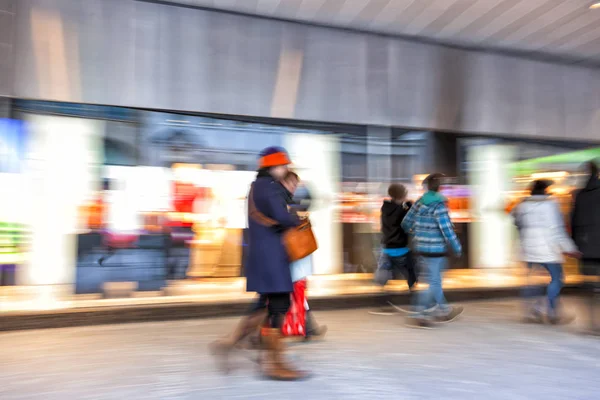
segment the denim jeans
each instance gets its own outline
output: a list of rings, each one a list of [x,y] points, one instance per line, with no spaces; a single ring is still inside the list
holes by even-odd
[[[397,257],[393,257],[386,254],[382,251],[379,258],[377,270],[375,272],[375,281],[384,287],[390,279],[397,279],[403,276],[407,281],[409,288],[413,287],[417,281],[417,271],[412,254],[410,252],[405,255]]]
[[[419,273],[420,271],[419,281],[428,284],[428,289],[417,292],[415,306],[417,313],[423,316],[425,309],[429,308],[433,304],[438,306],[437,311],[442,314],[446,314],[450,309],[445,299],[442,287],[442,272],[447,268],[448,260],[446,257],[427,257],[419,256],[418,259]]]
[[[551,277],[551,281],[546,289],[548,310],[547,314],[552,317],[557,316],[557,311],[559,295],[563,285],[563,269],[561,264],[557,263],[528,263],[528,267],[531,271],[535,265],[540,265],[548,271]],[[527,302],[531,302],[535,297],[540,296],[543,289],[535,285],[528,285],[523,289],[522,294],[524,298]],[[544,313],[539,304],[534,303],[529,306],[540,312]]]

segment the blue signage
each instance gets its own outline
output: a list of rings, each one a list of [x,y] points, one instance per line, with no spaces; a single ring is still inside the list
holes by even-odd
[[[0,119],[0,173],[19,173],[21,170],[21,165],[24,159],[26,150],[25,145],[26,136],[25,125],[23,121],[8,119]]]

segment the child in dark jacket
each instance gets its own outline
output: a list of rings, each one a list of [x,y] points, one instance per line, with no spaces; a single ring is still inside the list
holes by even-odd
[[[382,249],[377,270],[375,274],[375,279],[378,284],[385,286],[390,278],[397,278],[399,274],[405,277],[410,290],[412,290],[417,282],[417,274],[411,253],[409,247],[409,236],[401,227],[402,221],[412,206],[412,203],[406,201],[407,194],[407,190],[402,184],[392,184],[388,189],[388,194],[391,199],[385,200],[381,208],[381,219]],[[390,315],[397,311],[398,307],[394,306],[391,302],[389,296],[384,296],[382,308],[371,312],[372,314],[383,315]]]

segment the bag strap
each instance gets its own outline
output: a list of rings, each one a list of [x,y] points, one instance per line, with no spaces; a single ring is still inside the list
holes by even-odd
[[[268,217],[258,210],[255,204],[254,199],[254,195],[253,191],[254,187],[254,183],[250,186],[250,191],[248,197],[248,209],[249,217],[253,219],[256,222],[264,226],[269,227],[273,227],[279,225],[276,221]]]

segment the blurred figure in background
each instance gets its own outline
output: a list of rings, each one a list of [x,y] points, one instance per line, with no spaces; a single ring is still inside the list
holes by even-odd
[[[323,337],[327,331],[327,327],[318,325],[309,307],[306,297],[307,279],[312,273],[312,255],[303,259],[295,261],[291,265],[292,280],[294,284],[292,307],[296,312],[288,312],[285,324],[284,334],[303,335],[307,339],[318,339]],[[289,209],[294,214],[300,217],[306,217],[310,207],[310,202],[312,198],[307,188],[300,196],[296,196],[300,182],[299,176],[294,171],[289,171],[285,178],[281,181],[284,191]]]
[[[589,179],[585,187],[576,194],[572,215],[571,227],[572,229],[572,236],[575,242],[582,254],[582,268],[584,275],[591,277],[592,281],[585,282],[590,294],[591,333],[600,334],[600,324],[596,321],[595,312],[596,304],[600,295],[600,284],[597,279],[600,275],[600,183],[598,165],[594,162],[589,162],[586,166]]]
[[[279,182],[288,174],[288,166],[291,162],[285,149],[278,147],[269,147],[261,152],[258,175],[251,187],[248,197],[249,253],[246,269],[247,291],[258,293],[260,296],[252,311],[251,317],[243,319],[235,330],[229,337],[216,342],[210,346],[227,370],[227,356],[236,345],[249,334],[253,332],[261,322],[264,315],[262,311],[266,308],[268,312],[268,326],[261,329],[261,342],[265,352],[260,361],[262,373],[267,379],[282,380],[296,380],[305,378],[307,374],[292,367],[283,359],[284,346],[281,340],[281,328],[290,306],[290,295],[293,289],[289,257],[282,241],[282,235],[285,230],[300,225],[300,220],[288,210],[286,198]]]
[[[384,287],[390,278],[397,279],[399,274],[406,278],[409,290],[413,290],[417,282],[417,273],[409,246],[409,237],[400,224],[411,208],[412,203],[406,201],[408,192],[404,185],[398,184],[391,184],[388,189],[388,194],[390,198],[385,200],[381,208],[381,218],[382,248],[375,276],[375,282]],[[369,312],[375,315],[392,315],[398,311],[403,311],[393,304],[391,296],[386,294],[382,298],[382,304],[380,308]]]
[[[421,281],[429,285],[428,289],[416,293],[416,312],[408,318],[408,325],[420,328],[430,328],[433,322],[449,322],[454,320],[463,312],[463,308],[459,306],[449,306],[444,296],[442,285],[442,274],[448,264],[448,257],[450,252],[459,257],[462,252],[462,248],[449,215],[446,198],[439,193],[442,184],[443,174],[435,173],[427,177],[424,182],[428,190],[409,211],[402,222],[402,227],[405,232],[409,232],[413,239],[413,249],[418,255],[418,269],[420,273]],[[431,309],[432,301],[436,306]]]
[[[25,260],[26,249],[25,247],[28,235],[25,229],[21,224],[13,223],[0,222],[0,286],[12,286],[17,284],[17,268]]]
[[[527,308],[525,320],[529,322],[539,323],[543,322],[546,316],[552,324],[567,323],[573,321],[574,317],[563,312],[559,308],[559,295],[563,285],[563,255],[577,257],[579,253],[575,245],[567,233],[558,203],[548,195],[547,190],[552,183],[544,180],[537,180],[532,183],[531,190],[531,196],[522,201],[512,212],[515,223],[519,231],[522,256],[522,261],[526,263],[530,271],[538,264],[547,270],[551,277],[551,281],[547,288],[547,305],[543,306],[539,301],[531,301],[537,293],[537,288],[534,284],[527,287],[523,290],[523,295],[526,300]]]

